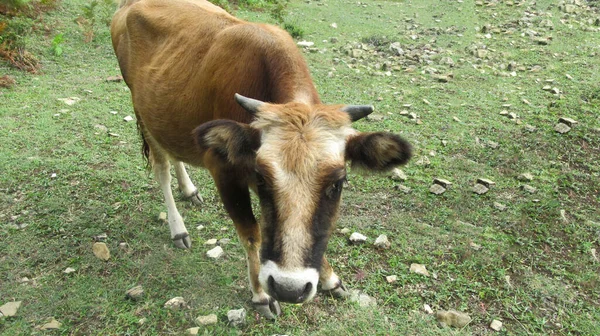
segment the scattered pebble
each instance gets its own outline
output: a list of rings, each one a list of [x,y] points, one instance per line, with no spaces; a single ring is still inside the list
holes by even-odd
[[[415,273],[427,276],[431,276],[430,275],[425,266],[426,265],[421,264],[413,263],[410,266],[410,271],[411,273]]]
[[[430,315],[434,313],[432,309],[429,304],[424,304],[423,307],[424,311],[428,314]]]
[[[437,184],[447,189],[452,185],[452,182],[449,181],[444,179],[438,178],[436,178],[433,180],[434,184]]]
[[[407,176],[401,169],[397,168],[396,168],[391,171],[390,176],[393,180],[400,181],[405,181],[407,180]]]
[[[487,193],[489,190],[489,188],[482,184],[478,183],[476,183],[472,189],[475,194],[481,195]]]
[[[532,194],[535,193],[537,189],[536,188],[529,185],[523,185],[522,188],[523,190],[528,192]]]
[[[376,299],[364,293],[362,293],[358,290],[351,290],[350,293],[350,299],[348,299],[352,302],[356,302],[358,303],[360,307],[366,307],[374,306],[378,305]]]
[[[144,291],[142,286],[140,285],[138,285],[126,291],[126,297],[132,300],[137,301],[138,301],[143,298],[144,294]]]
[[[559,122],[568,125],[569,127],[573,127],[574,125],[578,123],[578,122],[573,119],[564,117],[560,117],[562,118],[559,118]]]
[[[119,82],[123,80],[123,77],[120,75],[116,76],[111,76],[107,78],[106,77],[106,81],[111,82]]]
[[[215,314],[210,314],[208,315],[202,316],[198,316],[195,320],[195,322],[199,325],[210,325],[215,324],[218,322],[217,315]]]
[[[435,313],[436,318],[441,325],[445,327],[445,326],[449,326],[459,328],[461,328],[467,325],[471,322],[471,318],[468,314],[460,312],[453,310],[447,311],[439,311]]]
[[[597,255],[597,250],[595,248],[591,248],[590,251],[591,254],[593,258],[596,262],[599,262],[600,261]]]
[[[46,323],[39,327],[40,330],[51,330],[58,329],[61,327],[61,323],[56,320],[53,318],[51,318],[49,322]]]
[[[96,257],[104,261],[106,261],[110,259],[110,251],[105,243],[101,242],[95,242],[93,246],[93,252]]]
[[[127,115],[129,116],[124,117],[124,119],[122,119],[126,122],[129,122],[134,120],[131,116]]]
[[[503,325],[501,321],[496,320],[492,320],[491,325],[490,323],[490,328],[496,331],[500,331],[502,329],[502,325]]]
[[[186,332],[188,335],[198,335],[199,331],[200,328],[198,327],[194,327],[187,329]]]
[[[437,195],[443,194],[446,190],[447,189],[438,184],[434,184],[430,187],[429,191]]]
[[[93,240],[97,242],[104,242],[108,238],[106,233],[102,233],[102,234],[97,235],[93,237]]]
[[[516,178],[520,181],[532,181],[533,179],[533,175],[530,173],[522,173]]]
[[[63,102],[68,105],[71,106],[75,104],[82,99],[78,98],[79,97],[70,97],[68,98],[58,98],[58,100]]]
[[[553,129],[559,133],[563,134],[569,132],[571,129],[571,127],[566,124],[562,123],[558,123]]]
[[[350,242],[353,244],[360,244],[364,243],[367,239],[368,238],[364,235],[357,232],[353,232],[349,238]]]
[[[128,243],[124,242],[120,242],[118,246],[121,251],[127,252],[129,250],[129,246]]]
[[[198,230],[200,230],[204,229],[205,226],[203,225],[199,225],[195,228]]]
[[[224,246],[230,243],[231,241],[231,239],[227,238],[223,238],[219,240],[218,243],[220,246]]]
[[[69,267],[67,268],[64,270],[63,269],[63,273],[68,274],[72,273],[76,271],[74,268]]]
[[[423,156],[418,160],[417,160],[416,164],[418,165],[429,166],[430,164],[430,160],[427,156]]]
[[[217,246],[212,249],[208,251],[207,252],[206,254],[209,258],[216,259],[220,258],[224,253],[224,251],[221,246]]]
[[[473,242],[470,242],[469,244],[472,249],[477,251],[481,249],[482,247],[482,246]]]
[[[305,41],[301,41],[297,43],[298,46],[305,47],[310,47],[314,45],[314,42]]]
[[[245,324],[246,312],[247,311],[243,308],[241,309],[228,311],[227,315],[229,323],[233,326],[236,327],[241,326]]]
[[[166,222],[167,220],[167,213],[165,212],[160,212],[158,218],[158,220],[162,222]]]
[[[342,228],[340,231],[340,233],[344,234],[348,234],[352,231],[348,228]]]
[[[392,283],[398,282],[397,281],[397,275],[389,275],[391,276],[386,276],[386,281],[391,284]]]
[[[374,245],[378,248],[383,249],[387,249],[391,247],[391,244],[388,239],[387,235],[383,234],[376,238]]]
[[[17,312],[21,305],[22,301],[16,301],[12,302],[8,302],[1,306],[0,307],[0,315],[2,315],[6,317],[10,317],[15,316]]]
[[[178,310],[183,308],[186,306],[186,302],[183,297],[174,297],[166,302],[163,307],[169,309],[174,310]]]
[[[494,208],[498,209],[496,210],[504,211],[506,208],[506,206],[498,202],[494,202],[493,204]]]
[[[394,187],[397,190],[404,192],[406,194],[407,194],[411,192],[411,188],[404,185],[398,185]]]
[[[217,239],[213,239],[215,238],[211,239],[209,239],[203,243],[205,244],[203,245],[216,245],[217,241]]]
[[[147,318],[140,318],[142,319],[138,320],[138,324],[141,325],[145,324],[147,322]]]

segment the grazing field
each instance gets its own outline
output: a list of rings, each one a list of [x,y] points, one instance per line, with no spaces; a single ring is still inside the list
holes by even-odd
[[[114,8],[103,2],[90,10],[89,1],[71,0],[36,21],[36,30],[24,40],[28,50],[39,57],[43,69],[37,74],[24,73],[0,62],[0,74],[13,76],[17,84],[0,90],[0,306],[13,301],[23,302],[14,317],[0,317],[0,335],[42,334],[41,326],[53,318],[61,324],[55,333],[80,335],[185,334],[199,315],[217,314],[217,324],[199,327],[199,334],[302,335],[439,335],[476,334],[599,335],[600,331],[600,7],[599,1],[454,1],[426,0],[400,1],[294,0],[289,4],[286,22],[303,31],[303,39],[315,44],[303,49],[316,84],[325,103],[374,104],[377,112],[354,126],[361,131],[388,130],[400,133],[414,145],[414,159],[395,176],[366,176],[350,172],[336,232],[329,242],[328,258],[347,285],[377,300],[373,306],[321,296],[302,306],[282,304],[283,315],[275,321],[263,320],[251,309],[244,253],[207,172],[196,168],[189,171],[205,200],[200,209],[181,199],[177,203],[192,237],[192,250],[177,250],[171,242],[167,225],[157,218],[165,210],[161,190],[145,168],[135,123],[123,119],[134,115],[125,83],[106,80],[120,74],[105,24]],[[424,305],[436,312],[453,309],[470,315],[471,321],[464,327],[442,327]],[[206,239],[231,239],[221,243],[226,255],[215,262],[206,256]],[[99,260],[92,252],[93,239],[103,239],[112,254],[108,261]],[[252,21],[275,22],[267,12],[236,10],[235,15]],[[228,325],[227,311],[242,308],[249,312],[244,326]],[[436,177],[453,183],[439,196],[430,191]],[[165,309],[164,302],[180,295],[187,303],[181,310]],[[478,194],[472,190],[480,177],[494,182],[486,193]],[[143,286],[144,295],[137,301],[126,298],[125,291],[137,285]],[[363,245],[349,244],[348,237],[356,231],[369,237]],[[382,233],[391,241],[390,249],[377,249],[373,242]],[[429,276],[409,271],[411,264],[424,264]],[[504,323],[498,333],[489,327],[493,319]],[[395,274],[395,283],[385,279]]]

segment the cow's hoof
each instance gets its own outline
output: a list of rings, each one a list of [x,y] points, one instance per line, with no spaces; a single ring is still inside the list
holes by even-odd
[[[263,302],[253,303],[255,310],[259,312],[259,314],[268,319],[274,319],[281,314],[281,309],[278,301],[270,297],[267,302]]]
[[[198,189],[196,189],[190,196],[186,196],[186,200],[187,199],[193,203],[194,205],[198,206],[202,205],[204,201],[203,201],[202,197],[199,193]]]
[[[342,282],[340,281],[337,286],[331,289],[322,291],[324,292],[324,293],[332,296],[335,298],[342,299],[346,299],[350,297],[351,296],[350,292],[346,289]]]
[[[177,248],[187,249],[191,248],[191,240],[188,233],[186,232],[184,233],[178,234],[174,237],[172,238],[174,243]]]

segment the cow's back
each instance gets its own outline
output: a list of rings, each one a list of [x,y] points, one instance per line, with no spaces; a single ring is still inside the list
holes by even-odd
[[[136,115],[147,135],[170,154],[175,159],[197,165],[202,165],[190,132],[202,123],[216,119],[229,119],[248,123],[252,117],[234,102],[233,96],[235,92],[260,100],[281,103],[295,99],[299,94],[306,102],[315,103],[320,102],[306,65],[294,42],[288,34],[274,26],[250,23],[237,19],[218,7],[202,0],[126,0],[124,5],[115,14],[111,28],[113,44],[124,79],[131,90]]]

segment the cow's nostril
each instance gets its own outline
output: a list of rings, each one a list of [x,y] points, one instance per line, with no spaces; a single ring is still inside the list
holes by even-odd
[[[300,301],[300,302],[304,301],[311,292],[313,286],[311,282],[308,282],[304,288],[302,295],[299,297],[298,301]]]

